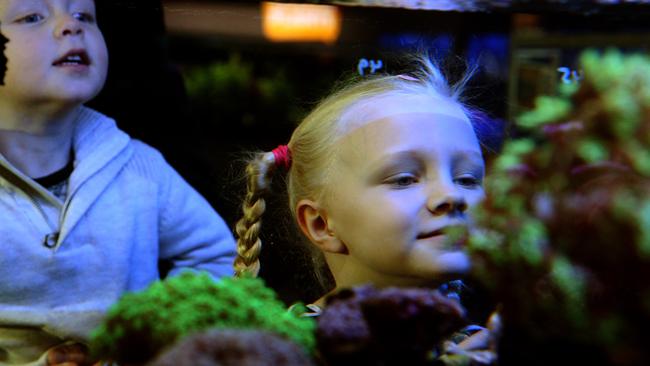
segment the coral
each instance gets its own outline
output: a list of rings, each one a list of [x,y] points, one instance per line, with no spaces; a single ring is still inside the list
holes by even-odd
[[[444,296],[437,291],[427,289],[405,288],[393,288],[379,289],[369,286],[363,286],[344,290],[328,297],[326,309],[318,319],[317,339],[320,355],[328,364],[335,365],[360,364],[371,365],[388,365],[392,364],[419,365],[432,361],[434,347],[465,324],[464,311],[458,302]]]
[[[222,329],[212,329],[207,331],[194,334],[187,337],[178,342],[158,356],[149,366],[176,366],[180,365],[209,366],[233,365],[244,366],[270,365],[279,366],[305,366],[314,365],[306,353],[296,344],[269,332],[256,330]]]
[[[478,229],[469,238],[469,248],[475,264],[474,274],[503,305],[504,333],[500,354],[501,364],[552,364],[561,358],[568,362],[583,362],[589,364],[648,364],[650,359],[643,347],[650,341],[642,325],[650,322],[650,247],[650,57],[639,55],[625,55],[612,49],[602,54],[589,50],[580,57],[580,66],[584,71],[584,78],[579,85],[563,85],[557,96],[538,97],[535,109],[522,115],[517,122],[527,137],[505,143],[502,156],[497,158],[486,188],[488,195],[484,206],[475,212]]]
[[[308,353],[312,351],[315,343],[314,334],[315,324],[312,319],[299,317],[287,311],[283,303],[278,300],[274,291],[264,285],[262,279],[246,278],[224,278],[216,283],[209,275],[187,272],[162,282],[158,281],[142,292],[126,294],[109,311],[103,324],[93,332],[91,342],[91,351],[97,358],[127,363],[141,363],[149,360],[163,349],[178,340],[192,333],[213,328],[251,329],[264,330],[277,334],[303,347]]]

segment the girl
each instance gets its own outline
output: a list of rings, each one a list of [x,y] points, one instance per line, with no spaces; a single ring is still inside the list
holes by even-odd
[[[288,170],[287,188],[291,212],[301,231],[312,244],[322,252],[335,281],[335,290],[370,283],[376,286],[437,286],[454,277],[467,272],[470,267],[468,256],[459,246],[447,243],[446,236],[450,229],[467,224],[467,210],[483,198],[484,164],[480,144],[469,117],[471,112],[458,99],[467,78],[450,87],[441,72],[427,58],[421,58],[421,70],[412,76],[385,76],[364,80],[346,87],[323,100],[295,130],[287,146],[282,146],[271,152],[257,154],[248,167],[248,192],[243,206],[244,216],[237,224],[238,256],[235,262],[236,272],[256,275],[259,270],[260,224],[265,207],[264,195],[269,189],[272,175],[280,168]]]
[[[279,168],[287,171],[287,188],[290,210],[302,233],[322,254],[334,280],[334,291],[366,284],[382,287],[438,287],[450,297],[456,297],[459,281],[445,282],[467,272],[470,267],[469,257],[458,244],[450,244],[446,237],[455,227],[468,225],[467,210],[483,199],[484,163],[480,143],[469,115],[477,116],[458,100],[467,77],[450,87],[442,74],[427,58],[421,58],[421,69],[413,76],[385,76],[364,80],[346,87],[323,100],[294,131],[288,145],[279,147],[270,152],[257,154],[247,167],[248,191],[243,205],[244,217],[237,223],[238,255],[235,261],[235,273],[258,275],[259,265],[261,216],[265,210],[264,196],[269,190],[272,176]],[[480,364],[490,364],[496,358],[491,350],[479,351],[489,346],[498,332],[492,334],[482,327],[470,326],[442,350],[445,356],[470,359]],[[322,296],[311,308],[317,316],[326,296]]]

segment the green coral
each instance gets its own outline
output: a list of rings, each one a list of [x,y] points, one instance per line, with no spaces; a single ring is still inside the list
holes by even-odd
[[[552,262],[550,272],[551,278],[554,283],[562,292],[564,301],[564,310],[569,317],[576,323],[582,327],[584,327],[586,323],[585,305],[586,285],[583,275],[579,269],[573,265],[569,259],[563,256],[557,256]]]
[[[640,230],[638,240],[638,245],[640,253],[644,258],[650,258],[650,199],[646,199],[641,205],[636,217],[638,221],[638,226]]]
[[[237,54],[232,54],[228,60],[214,62],[210,64],[189,66],[183,70],[183,74],[188,96],[192,104],[193,111],[200,117],[201,123],[209,124],[213,122],[215,127],[220,124],[226,124],[232,126],[267,128],[290,127],[304,113],[295,101],[298,92],[286,68],[282,68],[275,65],[268,70],[261,64],[252,62]]]
[[[545,96],[541,96],[535,99],[535,109],[521,115],[518,120],[519,126],[527,128],[534,128],[541,125],[564,118],[571,112],[572,108],[570,101],[564,98]]]
[[[519,256],[532,265],[538,265],[542,263],[544,246],[548,240],[547,238],[546,229],[542,222],[533,218],[529,218],[522,223],[520,228],[516,233],[515,245],[512,246],[514,256]]]
[[[643,146],[641,143],[634,141],[630,141],[623,149],[631,159],[631,163],[634,168],[640,173],[645,176],[650,177],[650,151],[647,146]]]
[[[596,139],[591,138],[587,138],[577,143],[577,152],[578,156],[588,163],[595,163],[603,161],[609,156],[608,150],[604,144]]]
[[[171,279],[156,282],[142,292],[125,294],[109,311],[103,324],[94,331],[91,338],[91,351],[100,358],[123,362],[141,362],[146,361],[177,340],[195,332],[212,328],[258,329],[271,331],[297,343],[312,353],[315,346],[314,330],[315,322],[309,318],[302,318],[288,311],[272,289],[266,287],[261,279],[251,278],[224,278],[217,282],[205,273],[198,274],[187,272]]]
[[[192,98],[212,98],[223,97],[229,93],[246,91],[253,78],[252,69],[252,65],[242,62],[240,56],[236,55],[230,58],[227,62],[215,63],[203,68],[196,68],[188,70],[184,76],[185,84],[188,94]]]
[[[501,301],[504,326],[517,335],[508,340],[514,354],[528,354],[541,359],[518,359],[515,364],[552,364],[556,359],[543,358],[554,353],[537,345],[578,345],[570,360],[589,359],[586,350],[598,350],[609,364],[650,364],[650,357],[646,349],[650,338],[639,324],[650,323],[650,286],[646,280],[650,275],[650,58],[646,55],[626,55],[614,49],[605,52],[587,51],[581,55],[579,67],[583,76],[580,82],[569,85],[562,84],[556,96],[537,97],[535,108],[518,118],[516,127],[528,138],[505,142],[501,156],[495,160],[486,185],[486,200],[475,211],[475,228],[467,242],[474,265],[474,276],[488,288],[492,297]],[[634,357],[618,363],[626,352]]]
[[[522,156],[529,153],[535,149],[535,143],[530,139],[521,139],[517,140],[514,140],[505,145],[501,153],[497,158],[494,164],[495,170],[502,171],[506,171],[521,164],[522,162]]]

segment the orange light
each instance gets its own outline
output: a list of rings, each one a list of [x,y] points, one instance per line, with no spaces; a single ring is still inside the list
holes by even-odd
[[[271,2],[262,2],[261,5],[263,34],[267,39],[277,42],[317,42],[332,43],[337,40],[341,29],[341,14],[338,7],[329,5],[303,4],[277,3]]]

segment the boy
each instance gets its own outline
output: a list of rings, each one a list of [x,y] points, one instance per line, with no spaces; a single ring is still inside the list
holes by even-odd
[[[0,365],[85,364],[82,344],[108,307],[127,291],[138,291],[159,278],[158,260],[171,262],[170,276],[184,269],[209,271],[215,278],[231,274],[235,244],[229,229],[210,205],[173,170],[156,150],[128,136],[117,128],[113,120],[82,105],[100,92],[106,78],[108,58],[105,42],[95,20],[94,0],[0,0],[0,32],[8,41],[5,46],[6,72],[0,84]]]

